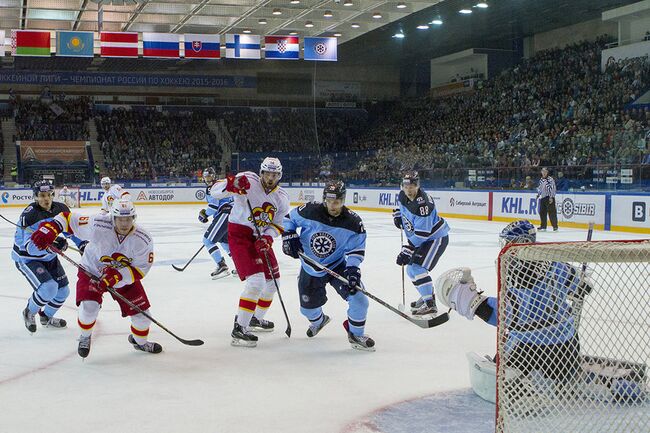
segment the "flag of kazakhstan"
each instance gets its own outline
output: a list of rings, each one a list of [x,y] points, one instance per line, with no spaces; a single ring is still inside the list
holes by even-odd
[[[68,31],[59,31],[57,34],[57,56],[76,57],[93,57],[94,53],[94,32]]]

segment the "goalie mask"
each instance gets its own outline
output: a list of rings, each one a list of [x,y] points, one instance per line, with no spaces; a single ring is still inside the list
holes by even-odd
[[[503,229],[499,235],[499,239],[501,248],[509,244],[515,243],[519,244],[524,243],[536,243],[536,230],[533,224],[526,220],[519,220],[511,223]]]

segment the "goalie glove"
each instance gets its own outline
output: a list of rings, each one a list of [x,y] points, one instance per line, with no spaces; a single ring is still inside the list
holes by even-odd
[[[435,284],[435,289],[436,299],[440,301],[443,305],[456,311],[461,315],[469,320],[473,320],[475,312],[479,306],[487,297],[478,292],[469,268],[454,268],[443,273],[437,280]]]

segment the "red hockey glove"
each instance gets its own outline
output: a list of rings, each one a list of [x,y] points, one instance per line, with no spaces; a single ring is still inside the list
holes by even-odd
[[[263,236],[256,240],[254,244],[254,246],[256,250],[260,256],[267,252],[271,249],[273,240],[271,237],[267,235],[263,235]]]
[[[249,181],[245,175],[242,175],[237,177],[233,175],[229,175],[227,178],[226,191],[227,191],[242,195],[247,193],[246,192],[251,186]]]
[[[47,221],[40,224],[37,230],[32,233],[31,238],[32,243],[39,249],[44,250],[53,243],[61,231],[61,228],[55,222],[51,221]]]
[[[122,280],[122,276],[120,272],[116,269],[111,267],[105,267],[100,278],[100,289],[104,290],[108,287],[113,287]]]

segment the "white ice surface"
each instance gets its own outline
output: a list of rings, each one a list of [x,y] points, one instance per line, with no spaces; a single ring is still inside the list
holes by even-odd
[[[76,355],[77,333],[74,288],[76,274],[71,266],[64,264],[71,282],[71,295],[59,314],[69,322],[69,329],[59,331],[41,328],[31,337],[24,327],[20,315],[31,289],[10,258],[14,228],[0,220],[0,433],[180,432],[335,433],[379,409],[404,400],[470,387],[465,352],[494,353],[495,330],[478,319],[471,322],[454,315],[447,324],[430,330],[419,329],[371,300],[366,330],[376,341],[377,352],[368,353],[351,350],[342,327],[347,304],[331,289],[325,310],[334,320],[313,340],[306,337],[307,320],[300,316],[296,282],[299,263],[281,254],[281,241],[273,245],[280,261],[282,294],[294,329],[290,340],[284,334],[285,323],[277,296],[267,317],[276,323],[276,332],[261,335],[257,349],[230,347],[230,333],[242,284],[233,277],[212,282],[209,275],[215,266],[205,250],[182,274],[171,269],[170,263],[182,264],[200,247],[204,226],[197,221],[198,206],[139,207],[138,223],[152,232],[155,241],[156,263],[143,282],[152,304],[152,315],[183,338],[202,338],[206,345],[188,348],[153,325],[149,338],[164,345],[163,354],[151,355],[134,351],[127,341],[130,322],[120,316],[116,303],[107,295],[94,332],[91,354],[84,362]],[[497,232],[506,224],[480,221],[448,220],[452,228],[448,250],[432,273],[434,278],[449,267],[470,266],[480,288],[493,295],[495,291],[494,261],[498,252]],[[400,237],[388,213],[361,213],[369,236],[362,276],[368,290],[395,305],[401,302],[401,272],[394,262],[400,246]],[[557,233],[540,233],[539,240],[584,240],[585,230],[562,229]],[[593,240],[638,238],[642,236],[620,233],[596,232]],[[15,221],[20,209],[1,209],[3,215]],[[407,303],[417,297],[416,290],[406,281]],[[457,417],[471,417],[471,408],[466,408]],[[436,412],[431,413],[431,423],[436,423]]]

